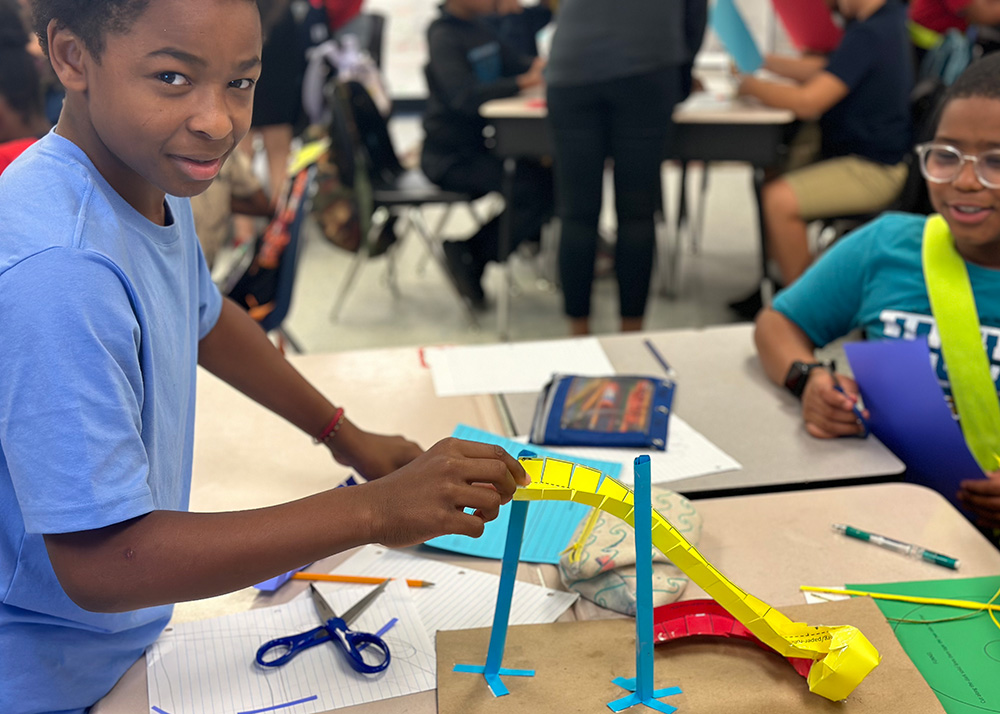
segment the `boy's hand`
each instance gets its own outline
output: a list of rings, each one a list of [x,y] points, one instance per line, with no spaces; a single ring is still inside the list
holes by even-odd
[[[959,500],[967,509],[975,515],[977,524],[984,527],[1000,527],[1000,470],[988,473],[985,479],[975,479],[962,481],[957,496]]]
[[[802,414],[809,434],[818,438],[830,438],[861,435],[864,431],[852,409],[857,402],[859,390],[855,380],[843,375],[837,375],[836,379],[846,394],[840,392],[835,389],[834,375],[825,369],[816,369],[810,375],[802,395]],[[866,409],[862,414],[867,420],[868,414]]]
[[[447,438],[437,443],[426,452],[395,472],[363,487],[376,499],[372,507],[376,521],[373,525],[378,542],[393,548],[417,544],[438,536],[455,533],[475,537],[482,535],[485,522],[496,518],[500,506],[511,499],[517,486],[529,484],[529,479],[519,462],[500,447],[452,438]],[[465,508],[474,508],[475,514],[464,513]]]
[[[425,452],[415,443],[399,435],[391,436],[367,432],[358,428],[352,423],[345,419],[340,431],[326,442],[335,460],[339,463],[354,469],[367,480],[378,479],[404,466]]]
[[[524,74],[518,75],[517,80],[518,87],[522,90],[537,86],[544,85],[544,78],[543,71],[546,65],[546,60],[541,57],[536,57],[529,68]]]

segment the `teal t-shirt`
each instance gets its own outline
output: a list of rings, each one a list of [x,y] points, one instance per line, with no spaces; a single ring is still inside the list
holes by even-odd
[[[59,585],[48,558],[42,534],[83,531],[117,523],[157,510],[187,510],[192,462],[197,345],[217,321],[222,304],[198,245],[188,200],[167,197],[169,226],[156,226],[133,209],[110,187],[79,147],[52,132],[30,148],[0,177],[0,478],[0,713],[82,712],[105,694],[157,637],[170,618],[170,606],[115,614],[86,612],[72,602]]]
[[[845,237],[820,258],[799,280],[776,296],[772,307],[798,325],[817,346],[822,346],[858,328],[863,330],[867,339],[927,339],[931,352],[932,364],[950,405],[950,385],[941,354],[940,336],[931,311],[922,268],[921,247],[925,216],[897,213],[888,213]],[[983,341],[990,362],[992,379],[1000,388],[1000,270],[966,263],[981,324]]]

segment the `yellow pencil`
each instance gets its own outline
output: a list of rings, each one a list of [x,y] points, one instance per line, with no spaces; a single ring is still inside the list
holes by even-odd
[[[292,579],[316,581],[335,582],[363,584],[379,584],[392,578],[332,574],[305,572],[297,572],[292,575]],[[432,582],[415,579],[407,579],[406,582],[409,587],[429,587],[435,584]]]

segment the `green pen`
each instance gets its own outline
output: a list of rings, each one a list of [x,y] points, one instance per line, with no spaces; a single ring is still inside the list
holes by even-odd
[[[869,542],[905,555],[924,560],[945,567],[956,570],[959,566],[959,560],[928,550],[917,545],[907,543],[884,536],[868,532],[843,524],[833,524],[833,529],[850,537]]]

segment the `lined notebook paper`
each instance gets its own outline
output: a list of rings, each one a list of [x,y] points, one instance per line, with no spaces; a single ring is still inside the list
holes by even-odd
[[[433,587],[409,589],[421,620],[431,633],[441,630],[466,629],[491,626],[499,584],[499,576],[376,546],[366,546],[332,572],[380,576],[395,576],[428,580],[435,583]],[[523,581],[516,581],[511,608],[510,625],[552,623],[576,601],[579,594],[555,590]]]
[[[306,649],[283,667],[262,668],[253,661],[259,645],[276,637],[305,632],[320,624],[312,600],[305,594],[284,605],[251,610],[227,616],[180,624],[168,628],[147,652],[147,687],[151,710],[171,714],[248,714],[265,711],[293,711],[297,714],[308,714],[433,689],[435,685],[435,658],[432,640],[403,581],[395,581],[351,624],[354,629],[374,633],[395,617],[399,621],[384,636],[392,657],[389,668],[373,676],[354,672],[332,642]],[[339,614],[345,612],[375,586],[347,585],[331,586],[322,583],[317,586]]]

